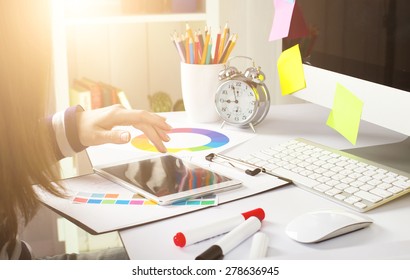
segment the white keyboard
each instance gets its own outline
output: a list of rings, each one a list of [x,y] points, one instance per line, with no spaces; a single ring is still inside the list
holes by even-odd
[[[255,166],[262,167],[269,173],[291,179],[297,186],[360,212],[365,212],[410,192],[410,174],[337,150],[303,139],[298,138],[282,144],[264,149],[240,159]]]

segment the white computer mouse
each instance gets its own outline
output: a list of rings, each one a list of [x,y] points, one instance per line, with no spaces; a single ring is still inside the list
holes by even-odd
[[[299,216],[293,219],[286,227],[286,234],[291,238],[302,243],[314,243],[319,242],[344,234],[361,229],[368,226],[373,222],[370,218],[354,213],[342,210],[322,210],[320,211],[310,212]]]

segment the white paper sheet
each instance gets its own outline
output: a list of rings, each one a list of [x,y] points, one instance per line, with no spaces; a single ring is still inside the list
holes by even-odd
[[[43,202],[88,232],[95,234],[103,233],[148,223],[197,210],[203,209],[211,206],[167,206],[149,205],[145,206],[123,205],[108,205],[76,204],[72,202],[70,198],[66,199],[58,198],[39,190],[38,192]],[[208,168],[212,169],[221,173],[240,180],[244,183],[241,188],[217,194],[218,198],[219,204],[225,203],[272,189],[287,183],[269,175],[263,174],[259,174],[253,177],[246,174],[242,171],[214,163],[206,163]],[[91,174],[64,180],[64,184],[68,195],[74,195],[80,191],[86,192],[121,193],[131,193],[122,187],[103,178],[96,174]]]

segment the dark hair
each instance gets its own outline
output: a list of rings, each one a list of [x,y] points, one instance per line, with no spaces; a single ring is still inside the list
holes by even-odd
[[[51,183],[57,181],[59,176],[57,161],[50,144],[50,134],[44,121],[50,106],[49,97],[51,90],[52,42],[51,23],[51,8],[49,0],[13,0],[0,2],[0,138],[0,249],[7,245],[9,256],[13,249],[21,221],[25,224],[34,216],[39,200],[33,185],[37,185],[48,192],[59,195],[61,190],[58,185]]]

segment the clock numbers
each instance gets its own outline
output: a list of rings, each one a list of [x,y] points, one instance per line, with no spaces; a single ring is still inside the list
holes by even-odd
[[[223,119],[240,124],[241,123],[245,123],[251,119],[255,112],[256,108],[256,101],[255,96],[254,89],[246,83],[242,81],[238,80],[231,80],[223,83],[220,88],[216,97],[218,101],[216,105],[218,111]]]

